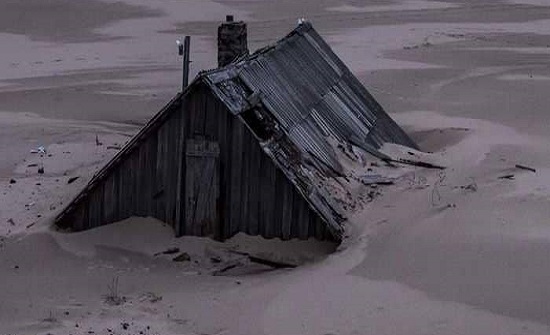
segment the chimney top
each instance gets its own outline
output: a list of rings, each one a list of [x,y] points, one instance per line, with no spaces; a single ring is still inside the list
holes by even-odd
[[[218,28],[218,66],[221,67],[227,65],[240,56],[248,54],[247,37],[247,25],[242,21],[234,22],[234,15],[226,15],[226,22],[223,22]]]

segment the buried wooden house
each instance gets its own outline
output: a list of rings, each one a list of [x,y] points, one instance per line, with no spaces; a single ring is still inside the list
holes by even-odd
[[[340,239],[343,232],[342,217],[334,207],[329,195],[319,185],[325,180],[341,175],[342,167],[336,151],[339,146],[354,146],[380,158],[387,158],[377,150],[387,141],[415,148],[413,143],[367,91],[308,22],[304,22],[278,42],[249,55],[246,44],[246,26],[241,22],[227,22],[219,28],[219,68],[200,73],[189,86],[176,96],[102,169],[94,176],[86,187],[56,218],[57,225],[78,230],[83,230],[135,216],[150,216],[171,224],[178,235],[210,236],[222,240],[239,232],[271,238],[297,238]]]

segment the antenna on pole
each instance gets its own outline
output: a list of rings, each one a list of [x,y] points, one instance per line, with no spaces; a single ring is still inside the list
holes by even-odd
[[[180,40],[177,40],[176,43],[178,47],[178,55],[183,57],[182,64],[183,62],[182,77],[182,90],[183,92],[188,85],[189,75],[190,52],[190,36],[185,36],[183,44]]]

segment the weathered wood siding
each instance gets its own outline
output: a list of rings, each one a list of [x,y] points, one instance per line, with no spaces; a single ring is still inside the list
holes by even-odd
[[[271,238],[277,237],[282,239],[315,237],[319,239],[331,238],[326,225],[314,211],[283,173],[262,150],[257,140],[243,122],[229,112],[224,104],[216,98],[206,86],[199,85],[186,106],[184,116],[184,131],[187,139],[201,139],[218,142],[220,150],[219,159],[219,172],[220,198],[218,202],[219,226],[217,238],[222,239],[228,238],[239,232]],[[182,228],[180,234],[194,234]]]
[[[57,223],[79,231],[118,221],[133,216],[149,216],[157,218],[173,226],[177,235],[208,235],[223,240],[239,232],[271,238],[277,237],[282,239],[315,237],[319,239],[331,238],[326,225],[281,171],[262,150],[258,141],[240,119],[229,112],[226,107],[214,96],[206,86],[195,85],[166,107],[165,119],[156,122],[154,127],[145,128],[147,132],[135,138],[134,143],[98,174]],[[215,218],[215,222],[209,221],[206,228],[186,224],[189,220],[185,209],[188,198],[186,181],[194,172],[186,171],[186,144],[196,139],[218,143],[219,155],[216,159],[216,193],[220,195],[214,206],[208,199],[208,217]],[[217,212],[213,216],[212,207]],[[197,224],[205,224],[199,220]]]
[[[121,220],[133,216],[152,216],[174,226],[176,222],[176,214],[180,207],[177,202],[179,189],[177,183],[183,152],[181,148],[182,142],[182,100],[176,100],[167,106],[167,118],[134,142],[129,150],[120,154],[105,168],[96,175],[81,195],[73,204],[73,209],[66,210],[67,214],[57,223],[62,226],[71,227],[76,230],[82,230]]]
[[[187,235],[210,236],[219,236],[218,213],[219,185],[219,146],[217,142],[201,140],[186,140],[185,168],[184,201],[181,206],[185,206],[185,222],[181,222],[180,225],[185,227],[185,231]]]

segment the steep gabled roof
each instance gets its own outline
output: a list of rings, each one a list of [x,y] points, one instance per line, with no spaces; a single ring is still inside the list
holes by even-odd
[[[379,158],[390,159],[377,150],[386,142],[417,148],[415,144],[388,115],[317,33],[308,22],[300,25],[283,39],[273,45],[241,58],[222,68],[201,72],[186,90],[178,95],[149,122],[109,163],[95,175],[86,187],[56,218],[56,222],[61,222],[137,148],[152,132],[163,124],[174,113],[181,112],[181,99],[189,94],[195,86],[206,84],[234,116],[239,118],[257,138],[263,150],[283,172],[316,212],[325,220],[334,236],[339,239],[343,234],[342,218],[331,194],[322,185],[328,178],[344,175],[337,151],[338,146],[350,147],[354,145]]]
[[[323,185],[327,178],[342,176],[344,172],[339,159],[338,146],[349,148],[352,144],[381,159],[392,159],[377,150],[386,142],[417,148],[415,144],[388,115],[309,23],[305,21],[284,38],[272,45],[245,56],[222,68],[201,73],[202,80],[210,86],[213,92],[235,116],[239,117],[257,136],[264,150],[326,221],[334,235],[340,237],[343,232],[342,221],[336,201]]]
[[[306,22],[300,25],[287,36],[275,44],[260,50],[225,67],[202,74],[213,91],[228,107],[233,114],[238,115],[251,108],[259,102],[269,111],[288,138],[304,152],[307,152],[338,171],[338,161],[332,147],[327,141],[327,136],[332,136],[338,141],[351,143],[380,158],[388,158],[377,150],[386,142],[394,143],[416,148],[415,144],[393,120],[384,112],[382,108],[313,28],[311,24]]]

